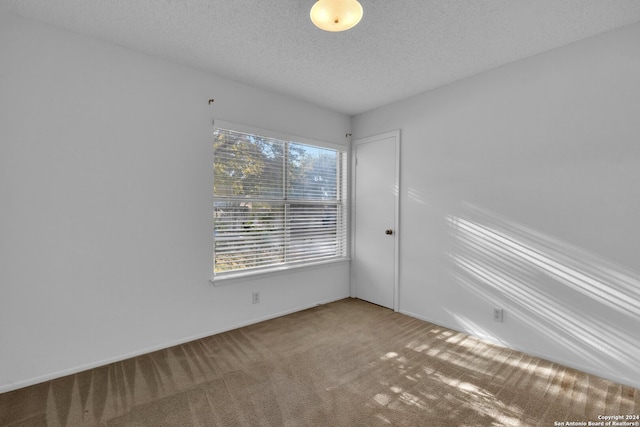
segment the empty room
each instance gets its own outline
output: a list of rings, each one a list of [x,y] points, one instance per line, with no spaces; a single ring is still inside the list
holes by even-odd
[[[631,0],[506,1],[434,0],[233,0],[0,0],[0,426],[640,426],[640,1]]]

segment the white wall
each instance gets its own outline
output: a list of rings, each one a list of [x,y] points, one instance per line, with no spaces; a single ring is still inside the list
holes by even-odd
[[[354,137],[360,138],[394,129],[401,129],[400,311],[607,377],[640,388],[638,350],[640,343],[640,186],[640,23],[536,56],[355,117],[352,122]],[[491,316],[494,305],[505,309],[505,323],[493,322]]]
[[[350,128],[350,118],[295,100],[242,85],[84,37],[0,12],[0,392],[273,316],[348,296],[348,263],[239,282],[220,288],[210,284],[212,247],[212,118],[217,118],[341,144]],[[251,291],[261,291],[261,304],[251,305]],[[206,101],[216,98],[212,107]]]

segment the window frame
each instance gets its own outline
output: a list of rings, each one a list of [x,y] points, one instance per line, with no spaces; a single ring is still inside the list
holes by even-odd
[[[339,199],[345,212],[342,216],[345,230],[344,235],[345,247],[343,256],[336,256],[335,258],[306,261],[295,263],[288,263],[233,271],[215,272],[215,208],[215,197],[213,193],[213,185],[211,186],[212,208],[212,218],[210,234],[212,241],[211,276],[210,281],[216,286],[231,284],[237,279],[254,276],[266,277],[285,273],[291,270],[310,269],[320,268],[328,264],[350,262],[350,242],[351,238],[350,223],[351,219],[350,210],[350,150],[348,144],[342,145],[310,138],[232,122],[214,119],[212,135],[218,129],[254,135],[294,143],[298,143],[320,148],[335,150],[342,153],[344,164],[342,173],[345,175],[340,179],[344,181],[344,186],[338,186],[337,190],[341,195]],[[283,198],[282,203],[295,204],[301,200]],[[212,167],[212,179],[214,173]],[[212,153],[213,163],[215,161]]]

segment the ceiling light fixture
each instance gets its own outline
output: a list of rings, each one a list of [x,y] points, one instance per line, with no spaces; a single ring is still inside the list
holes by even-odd
[[[345,31],[353,27],[359,23],[363,15],[363,9],[360,3],[356,0],[318,0],[311,9],[310,14],[311,21],[319,28],[326,31],[335,32]]]

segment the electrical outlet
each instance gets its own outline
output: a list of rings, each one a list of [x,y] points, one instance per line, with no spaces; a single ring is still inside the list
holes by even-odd
[[[499,308],[493,308],[493,320],[497,322],[503,322],[503,309]]]
[[[254,291],[253,293],[252,291],[252,303],[254,304],[258,304],[260,301],[260,294],[258,291]]]

